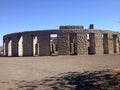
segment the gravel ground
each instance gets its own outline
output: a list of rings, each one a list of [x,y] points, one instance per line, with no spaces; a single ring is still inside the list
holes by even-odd
[[[81,56],[57,56],[39,57],[0,57],[0,90],[120,90],[120,54],[116,54],[114,55],[93,55],[89,56],[85,55]]]

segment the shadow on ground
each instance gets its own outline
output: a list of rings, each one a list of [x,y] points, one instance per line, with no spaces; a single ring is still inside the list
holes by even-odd
[[[87,71],[83,73],[75,72],[71,72],[59,74],[57,77],[51,77],[44,79],[41,81],[37,80],[31,81],[21,80],[23,81],[16,81],[15,86],[16,84],[16,88],[12,89],[12,88],[8,90],[120,90],[120,72],[118,72],[111,70],[105,70],[103,71],[97,71],[91,72]]]

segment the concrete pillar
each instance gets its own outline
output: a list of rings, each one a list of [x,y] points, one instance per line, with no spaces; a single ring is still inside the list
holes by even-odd
[[[69,40],[69,34],[67,33],[59,33],[58,36],[58,55],[69,55],[70,53],[70,48],[69,45],[70,47],[69,43],[70,45]]]
[[[50,35],[47,33],[41,33],[41,35],[40,33],[38,37],[39,49],[39,55],[42,56],[49,56],[50,54]]]
[[[103,51],[104,54],[109,54],[108,41],[108,34],[105,34],[104,32],[103,37],[103,49],[104,53]]]
[[[50,40],[50,52],[52,53],[53,52],[53,48],[52,47],[53,44]]]
[[[88,50],[87,39],[87,34],[83,33],[79,34],[77,34],[77,54],[79,55],[83,55],[88,54]]]
[[[12,41],[13,40],[9,39],[8,44],[8,56],[12,56]]]
[[[23,56],[33,56],[33,36],[29,34],[24,34],[23,37]]]
[[[113,41],[114,53],[119,53],[119,44],[118,37],[113,37]]]
[[[102,33],[98,32],[96,32],[95,35],[95,50],[96,54],[103,54],[104,50],[103,49],[103,40]]]
[[[6,44],[3,40],[3,55],[6,56],[6,51],[5,53],[6,49],[5,46],[6,48]]]
[[[37,38],[36,36],[33,36],[33,56],[35,56],[36,49],[34,48],[36,48]]]
[[[18,56],[23,56],[23,37],[21,35],[18,39]]]
[[[35,55],[39,56],[39,43],[36,43],[35,47],[36,51],[35,49]]]
[[[12,38],[12,56],[18,56],[18,37],[16,36],[12,36],[11,40]]]
[[[56,51],[56,46],[53,42],[51,45],[51,53],[55,53]]]
[[[9,42],[8,38],[4,38],[3,42],[4,48],[3,46],[4,50],[4,56],[8,56],[8,42]]]

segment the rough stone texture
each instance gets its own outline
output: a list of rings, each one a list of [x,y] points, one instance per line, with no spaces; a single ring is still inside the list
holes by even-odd
[[[103,54],[103,44],[102,33],[98,32],[96,32],[95,35],[95,53],[98,54]]]
[[[89,50],[89,54],[95,54],[96,53],[95,50],[95,34],[94,33],[90,33],[89,36],[89,44],[90,42]]]
[[[0,53],[2,53],[2,55],[6,56],[6,53],[4,47],[5,49],[6,45],[4,41],[3,40],[3,44],[2,48],[0,47],[1,48]]]
[[[117,37],[113,37],[113,41],[114,53],[119,53],[119,45],[118,38]]]
[[[84,29],[83,26],[60,26],[60,29],[56,30],[45,30],[31,31],[15,33],[6,35],[3,37],[4,51],[4,55],[7,56],[37,56],[35,55],[43,56],[47,56],[51,55],[51,41],[50,43],[51,38],[50,35],[53,34],[57,34],[56,41],[54,41],[58,43],[55,43],[54,50],[58,55],[68,55],[72,54],[75,55],[94,54],[107,54],[120,53],[120,46],[119,44],[120,42],[118,38],[113,38],[113,34],[117,35],[120,33],[107,30],[88,29]],[[89,39],[88,37],[87,35],[89,35]]]
[[[12,36],[12,40],[11,38],[12,42],[12,49],[13,47],[12,52],[12,56],[18,56],[18,37],[16,36]],[[17,38],[16,39],[16,37],[17,37]]]
[[[108,44],[108,36],[105,32],[103,35],[103,46],[104,54],[108,54],[109,53]]]
[[[41,33],[40,36],[38,36],[39,50],[39,55],[42,56],[49,56],[50,54],[50,35],[45,33]]]
[[[70,50],[70,54],[73,55],[71,54],[76,55],[78,51],[77,50],[77,34],[75,33],[71,33],[69,34],[69,38]]]
[[[110,32],[108,35],[108,42],[109,54],[113,54],[114,52],[113,40],[112,35]]]
[[[60,26],[59,29],[62,30],[70,30],[75,29],[79,30],[84,29],[84,26]]]
[[[72,55],[73,54],[74,56],[75,52],[75,43],[70,43],[70,54]]]
[[[87,35],[83,33],[84,34],[77,34],[77,49],[78,55],[83,55],[88,54],[87,40]]]
[[[33,54],[33,39],[32,35],[28,33],[29,34],[24,34],[23,37],[23,55],[26,56],[32,56]]]
[[[69,40],[69,34],[67,33],[61,33],[59,34],[58,35],[58,54],[61,55],[69,55],[70,53]]]

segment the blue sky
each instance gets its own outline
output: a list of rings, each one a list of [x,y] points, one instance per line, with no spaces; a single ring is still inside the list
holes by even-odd
[[[2,45],[2,39],[3,35],[10,33],[16,32],[33,30],[48,29],[54,29],[59,28],[60,25],[84,25],[85,29],[89,27],[89,24],[94,24],[96,29],[104,29],[111,30],[120,31],[120,0],[0,0],[0,45]]]

